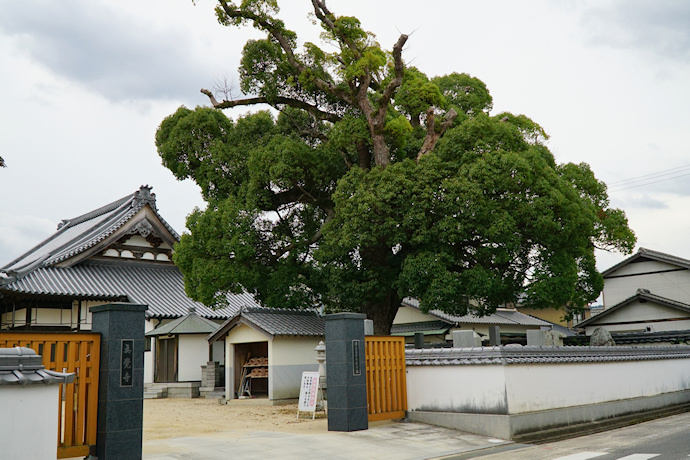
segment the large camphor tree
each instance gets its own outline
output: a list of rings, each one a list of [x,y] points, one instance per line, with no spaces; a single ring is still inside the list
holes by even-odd
[[[155,140],[164,164],[180,179],[191,178],[200,186],[208,208],[194,211],[174,255],[191,297],[210,305],[222,304],[226,293],[247,290],[267,307],[296,308],[323,306],[329,311],[360,311],[372,319],[377,334],[387,334],[403,297],[419,298],[421,310],[438,309],[458,314],[486,314],[510,302],[538,308],[568,308],[573,312],[597,298],[604,283],[595,266],[595,248],[630,252],[636,242],[623,211],[610,208],[605,184],[597,180],[587,164],[557,164],[545,144],[547,136],[541,127],[525,116],[506,113],[491,115],[492,98],[481,80],[459,73],[432,78],[405,63],[402,50],[409,36],[401,35],[390,51],[384,50],[355,17],[335,16],[322,0],[312,0],[315,20],[323,28],[322,39],[334,53],[312,43],[301,43],[279,18],[276,0],[245,0],[239,4],[221,0],[215,10],[221,25],[250,26],[266,33],[266,38],[246,42],[239,71],[243,98],[218,100],[214,92],[203,89],[212,107],[180,108],[161,123]],[[226,107],[270,105],[274,110],[255,111],[232,121],[221,112]]]

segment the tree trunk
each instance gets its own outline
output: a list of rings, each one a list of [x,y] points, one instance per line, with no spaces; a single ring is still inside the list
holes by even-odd
[[[391,327],[401,302],[401,300],[395,290],[388,290],[385,297],[381,300],[376,302],[367,302],[362,308],[362,313],[366,314],[368,319],[373,320],[374,326],[374,335],[390,335]]]

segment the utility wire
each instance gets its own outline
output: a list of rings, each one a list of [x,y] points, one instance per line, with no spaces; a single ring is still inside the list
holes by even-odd
[[[690,176],[690,172],[687,173],[667,178],[660,179],[649,182],[642,183],[634,185],[624,186],[627,184],[623,184],[623,186],[616,187],[612,187],[610,191],[621,191],[629,189],[651,185],[656,183],[663,182],[682,177]]]
[[[608,185],[610,191],[618,191],[650,185],[657,183],[671,180],[690,175],[690,164],[653,173],[609,183]]]

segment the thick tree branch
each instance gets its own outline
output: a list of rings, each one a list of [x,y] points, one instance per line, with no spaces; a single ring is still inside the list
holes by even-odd
[[[323,234],[323,228],[334,218],[335,214],[334,210],[328,208],[326,211],[327,214],[322,225],[314,234],[310,239],[305,242],[297,243],[291,243],[284,247],[276,251],[271,257],[274,262],[281,258],[285,254],[294,249],[300,246],[304,246],[305,245],[310,246],[318,242],[322,238]]]
[[[402,59],[402,49],[408,38],[408,35],[402,34],[394,46],[392,54],[394,59],[394,77],[385,88],[382,94],[381,104],[378,111],[384,110],[384,118],[388,103],[398,87],[402,84],[404,72],[404,65]]]
[[[440,127],[436,129],[436,122],[433,107],[430,107],[427,111],[427,119],[426,124],[427,132],[422,146],[416,158],[418,163],[422,156],[433,150],[437,142],[447,129],[451,127],[455,118],[458,116],[454,109],[452,109],[446,113],[444,120]]]
[[[212,92],[206,89],[201,89],[200,92],[208,96],[210,101],[214,108],[221,109],[230,108],[238,106],[254,105],[263,103],[271,105],[282,104],[307,111],[319,119],[329,121],[334,123],[341,120],[340,116],[327,112],[321,110],[317,107],[300,100],[278,96],[272,98],[260,97],[248,98],[231,101],[225,100],[219,103],[214,97]]]
[[[344,34],[338,30],[336,26],[331,19],[333,15],[328,9],[324,1],[318,0],[311,0],[314,7],[315,14],[319,20],[327,26],[342,42],[346,44],[353,53],[356,59],[361,58],[361,52],[354,42]]]
[[[384,90],[381,98],[377,101],[378,107],[375,112],[368,98],[364,99],[358,94],[358,102],[360,102],[360,108],[366,117],[369,125],[373,147],[375,164],[386,167],[390,162],[390,151],[385,141],[384,137],[385,117],[388,111],[390,101],[398,87],[402,84],[404,71],[404,65],[402,59],[402,48],[409,37],[404,34],[400,36],[393,49],[394,67],[394,76]],[[362,88],[368,88],[372,79],[368,73],[367,80],[362,82]]]
[[[263,17],[245,10],[236,10],[231,8],[225,0],[219,0],[220,6],[228,17],[233,18],[247,19],[253,21],[256,27],[269,33],[278,43],[285,53],[289,64],[300,74],[310,70],[308,66],[299,61],[295,55],[289,40],[282,33],[282,27],[272,23]],[[331,82],[322,79],[312,74],[310,79],[318,89],[340,98],[351,105],[352,101],[348,93],[338,88]]]

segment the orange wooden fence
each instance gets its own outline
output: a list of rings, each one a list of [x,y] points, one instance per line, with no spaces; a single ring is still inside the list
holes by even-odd
[[[376,336],[367,336],[365,350],[367,386],[368,417],[370,422],[404,417],[407,409],[405,355],[405,348],[404,337]]]
[[[89,447],[96,445],[97,423],[98,386],[100,351],[100,335],[93,333],[15,333],[1,332],[0,337],[0,347],[4,348],[22,346],[30,348],[43,357],[43,364],[47,369],[60,372],[76,373],[74,384],[60,384],[60,400],[58,421],[57,458],[65,458],[89,455]]]

